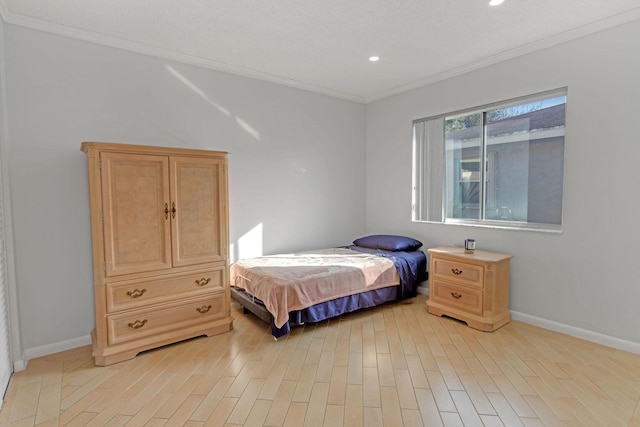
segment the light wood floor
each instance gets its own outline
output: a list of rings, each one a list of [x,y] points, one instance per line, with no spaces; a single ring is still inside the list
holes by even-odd
[[[0,414],[1,426],[63,425],[76,426],[162,426],[343,426],[521,426],[615,426],[640,425],[640,355],[619,351],[514,321],[490,334],[471,329],[459,322],[426,314],[424,295],[408,302],[392,304],[297,329],[275,343],[266,324],[234,307],[234,331],[219,336],[195,339],[141,354],[135,359],[107,367],[94,367],[88,346],[29,361],[27,369],[14,375]]]

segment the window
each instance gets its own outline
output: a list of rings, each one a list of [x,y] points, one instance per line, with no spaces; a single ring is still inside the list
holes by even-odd
[[[561,230],[562,213],[566,88],[461,112],[417,120],[413,124],[414,163],[413,190],[413,221],[422,221],[480,225],[525,229]]]

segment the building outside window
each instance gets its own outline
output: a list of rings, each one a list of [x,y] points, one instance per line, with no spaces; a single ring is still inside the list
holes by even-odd
[[[460,112],[414,121],[413,220],[530,229],[561,230],[562,215],[566,90],[560,90]]]

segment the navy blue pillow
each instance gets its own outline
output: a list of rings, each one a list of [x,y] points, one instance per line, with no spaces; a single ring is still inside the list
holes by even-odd
[[[370,235],[354,240],[353,244],[358,246],[375,249],[380,249],[390,251],[412,251],[416,250],[422,246],[422,242],[412,238],[403,236],[387,235]]]

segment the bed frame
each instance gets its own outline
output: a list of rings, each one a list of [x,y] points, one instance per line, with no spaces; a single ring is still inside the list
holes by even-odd
[[[231,289],[231,298],[242,306],[244,314],[252,313],[267,323],[272,324],[273,322],[273,317],[263,305],[257,302],[248,295],[247,293],[232,286]]]

